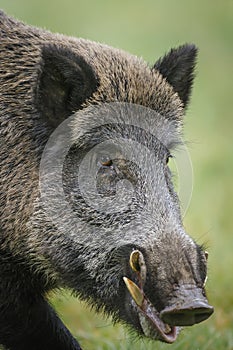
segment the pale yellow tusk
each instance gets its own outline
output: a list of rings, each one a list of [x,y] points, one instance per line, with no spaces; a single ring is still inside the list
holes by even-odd
[[[135,250],[131,253],[130,258],[130,265],[133,271],[138,272],[140,271],[139,259],[140,253],[138,250]]]
[[[205,287],[208,279],[208,276],[206,275],[203,285],[203,287]]]
[[[142,306],[144,300],[144,296],[142,292],[136,284],[132,281],[126,277],[123,277],[123,279],[129,292],[136,304],[140,307]]]
[[[133,271],[138,273],[139,274],[140,284],[141,285],[143,286],[146,280],[147,270],[144,258],[142,253],[138,250],[134,250],[130,255],[129,263],[131,268]]]

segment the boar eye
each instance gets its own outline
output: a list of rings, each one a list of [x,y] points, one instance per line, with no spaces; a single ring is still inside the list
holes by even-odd
[[[113,163],[111,159],[107,156],[102,156],[100,160],[100,164],[103,166],[110,167]]]
[[[206,251],[204,252],[206,260],[208,260],[209,253],[207,252],[209,251]]]

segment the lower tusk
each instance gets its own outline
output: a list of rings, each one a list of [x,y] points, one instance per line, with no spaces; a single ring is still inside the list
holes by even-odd
[[[205,287],[208,279],[208,276],[206,276],[203,284],[203,287]]]
[[[142,292],[136,284],[132,281],[126,277],[123,277],[123,279],[129,292],[136,304],[141,308],[144,300],[144,296]]]

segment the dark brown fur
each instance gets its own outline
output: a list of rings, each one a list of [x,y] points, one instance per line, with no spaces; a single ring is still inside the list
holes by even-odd
[[[0,343],[12,350],[52,350],[78,350],[79,346],[48,304],[45,297],[47,291],[61,286],[70,287],[79,295],[109,313],[113,313],[115,318],[133,326],[139,333],[143,333],[136,312],[129,307],[129,297],[122,281],[123,274],[131,275],[128,266],[129,255],[133,248],[139,247],[144,253],[148,264],[149,276],[145,286],[147,293],[160,311],[165,307],[173,285],[168,276],[172,275],[177,280],[181,278],[202,287],[206,272],[206,264],[202,250],[183,232],[176,196],[172,194],[174,202],[174,224],[171,232],[165,232],[165,219],[161,221],[161,232],[155,232],[155,237],[147,236],[146,227],[138,233],[138,239],[132,233],[120,249],[116,249],[117,231],[113,233],[108,245],[103,242],[99,226],[97,226],[96,239],[87,230],[86,237],[93,243],[85,246],[84,241],[74,243],[73,238],[68,231],[64,234],[58,230],[42,208],[39,187],[39,169],[42,153],[49,137],[59,124],[75,112],[101,103],[118,102],[125,102],[148,107],[176,125],[177,130],[181,128],[184,111],[188,101],[192,83],[196,49],[193,45],[186,45],[170,52],[165,58],[160,60],[151,68],[143,60],[124,52],[101,44],[51,33],[28,26],[11,18],[0,12],[0,116],[1,120],[0,137],[0,298]],[[182,276],[178,277],[177,270],[170,268],[163,272],[159,256],[166,260],[167,254],[178,263],[176,251],[181,249],[180,256]],[[156,299],[152,289],[156,278],[154,266],[160,265],[161,275],[167,277],[168,286],[163,290],[162,278],[159,289],[160,297]],[[79,130],[80,122],[78,116],[74,126],[74,132]],[[172,247],[170,253],[163,253],[164,246]],[[67,164],[72,167],[74,163],[74,159],[67,160]],[[103,222],[103,235],[108,232]],[[176,244],[173,243],[173,234],[177,237]],[[161,249],[160,256],[155,254]],[[184,268],[192,265],[192,269]],[[187,259],[186,252],[190,255]]]

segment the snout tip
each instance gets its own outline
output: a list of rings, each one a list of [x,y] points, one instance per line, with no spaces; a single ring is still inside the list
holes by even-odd
[[[165,308],[160,314],[161,319],[166,323],[173,326],[191,326],[195,324],[199,323],[209,318],[214,312],[214,308],[206,302],[202,300],[194,300],[188,304],[181,306],[174,306]]]

